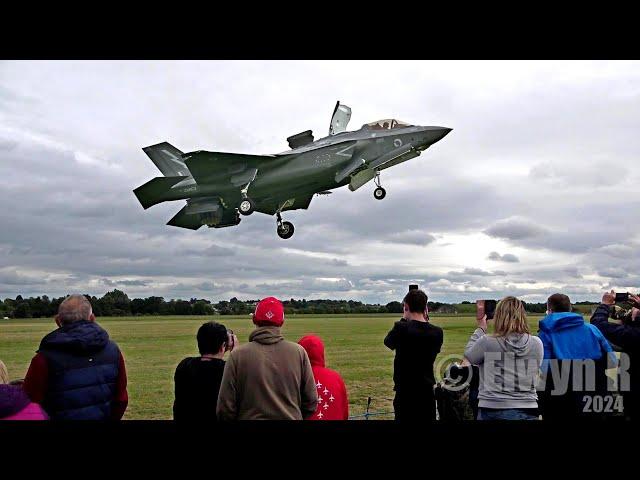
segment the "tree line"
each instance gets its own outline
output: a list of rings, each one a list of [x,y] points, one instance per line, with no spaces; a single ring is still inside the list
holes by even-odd
[[[92,305],[94,313],[97,317],[152,315],[247,315],[253,312],[258,300],[243,301],[235,298],[214,303],[205,299],[190,298],[189,300],[176,299],[166,300],[162,297],[153,296],[145,298],[130,298],[125,292],[115,289],[100,297],[85,295]],[[367,304],[359,301],[322,299],[314,300],[301,300],[292,299],[283,301],[286,314],[377,314],[386,313],[403,314],[402,302],[395,301],[384,304]],[[57,313],[58,307],[65,297],[50,298],[46,295],[26,298],[19,295],[14,299],[8,298],[0,302],[0,318],[27,318],[52,317]],[[475,303],[466,301],[459,304],[451,304],[439,302],[429,302],[429,311],[436,313],[475,313]],[[525,303],[526,310],[531,313],[545,313],[546,303]],[[589,302],[578,302],[581,311],[589,308],[593,304]]]

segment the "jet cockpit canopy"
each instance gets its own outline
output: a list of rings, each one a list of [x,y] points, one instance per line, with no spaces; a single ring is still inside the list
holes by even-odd
[[[362,125],[364,129],[365,128],[375,130],[386,130],[399,128],[403,128],[411,126],[411,125],[405,122],[395,119],[384,119]]]

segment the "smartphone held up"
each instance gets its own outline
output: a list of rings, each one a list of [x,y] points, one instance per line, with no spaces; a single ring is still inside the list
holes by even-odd
[[[476,300],[476,317],[479,321],[485,314],[488,320],[493,319],[495,312],[497,301],[495,300]]]
[[[615,302],[617,303],[621,303],[628,302],[629,300],[629,293],[627,292],[625,293],[616,293],[615,296]]]

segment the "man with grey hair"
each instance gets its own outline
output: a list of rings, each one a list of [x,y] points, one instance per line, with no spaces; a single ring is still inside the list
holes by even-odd
[[[23,388],[33,402],[41,404],[52,420],[120,420],[128,406],[127,381],[124,359],[116,343],[109,339],[108,333],[96,323],[90,302],[83,295],[75,294],[67,297],[60,305],[55,320],[59,328],[44,337],[36,354],[32,360],[24,382]]]

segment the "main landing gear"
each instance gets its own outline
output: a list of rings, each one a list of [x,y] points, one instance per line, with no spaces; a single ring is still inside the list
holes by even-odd
[[[254,212],[255,208],[255,204],[254,203],[250,198],[246,197],[240,203],[238,209],[241,214],[246,216],[250,215]]]
[[[280,238],[285,239],[290,239],[294,232],[294,227],[292,223],[287,221],[283,222],[281,216],[280,211],[276,212],[277,218],[277,233]]]
[[[381,186],[380,177],[380,172],[378,171],[377,170],[376,175],[374,181],[377,187],[374,191],[374,198],[378,200],[381,200],[385,198],[386,194],[386,190]]]
[[[247,193],[250,183],[241,191],[242,199],[238,207],[238,211],[243,215],[247,216],[252,214],[255,209],[255,205],[253,201],[248,197]]]

